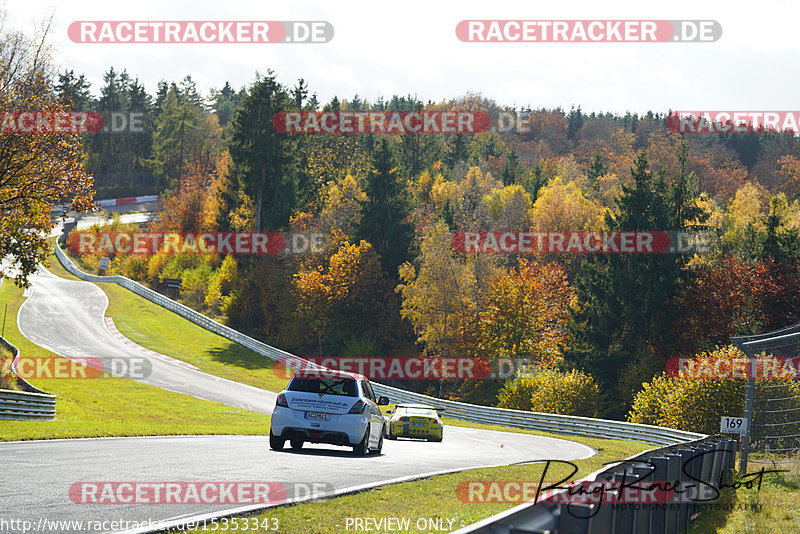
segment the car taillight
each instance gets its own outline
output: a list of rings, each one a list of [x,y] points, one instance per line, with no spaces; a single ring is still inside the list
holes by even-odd
[[[348,413],[351,414],[358,414],[363,413],[365,408],[365,404],[362,400],[358,400],[353,406]]]
[[[276,407],[288,407],[288,403],[286,399],[285,394],[282,393],[278,395],[276,402]]]
[[[409,422],[409,417],[403,417],[402,420],[402,422],[406,423]]]

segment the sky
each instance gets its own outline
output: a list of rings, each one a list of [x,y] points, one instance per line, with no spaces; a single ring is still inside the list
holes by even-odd
[[[800,43],[797,37],[797,2],[772,0],[737,4],[727,1],[672,0],[668,2],[610,1],[460,1],[405,0],[395,3],[367,1],[171,0],[139,0],[132,2],[57,0],[8,0],[0,3],[6,12],[5,28],[28,32],[53,15],[48,41],[54,47],[54,60],[59,70],[70,69],[87,76],[97,96],[105,70],[124,68],[154,95],[159,80],[178,81],[190,73],[204,95],[228,82],[237,89],[253,82],[256,74],[274,70],[280,82],[292,87],[302,77],[321,102],[357,95],[366,99],[412,94],[425,101],[443,101],[475,91],[503,106],[562,107],[580,106],[584,111],[639,112],[682,109],[727,110],[798,110]],[[459,41],[454,30],[459,21],[467,19],[714,19],[722,25],[722,37],[714,43],[469,43]],[[323,20],[332,23],[335,35],[329,43],[301,44],[91,44],[71,42],[66,32],[71,22],[80,20]]]

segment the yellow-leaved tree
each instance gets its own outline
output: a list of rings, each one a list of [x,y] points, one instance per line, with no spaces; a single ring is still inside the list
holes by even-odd
[[[388,279],[381,269],[379,258],[371,244],[363,240],[356,245],[344,240],[336,251],[325,261],[316,265],[307,265],[298,273],[294,275],[294,289],[297,299],[300,320],[309,324],[319,335],[327,350],[336,353],[347,352],[357,346],[360,352],[375,352],[390,345],[392,329],[398,325],[391,325],[392,310],[396,298],[391,289]]]
[[[77,210],[90,210],[94,193],[92,178],[84,172],[81,160],[84,154],[81,138],[77,132],[51,132],[0,133],[0,255],[15,264],[14,280],[17,285],[29,286],[28,278],[49,255],[47,237],[56,223],[50,219],[50,209],[57,203],[67,203]],[[68,111],[68,107],[57,99],[53,86],[54,74],[49,48],[45,43],[46,29],[41,30],[39,35],[30,37],[2,29],[0,33],[0,111],[7,112],[23,111],[52,112]]]

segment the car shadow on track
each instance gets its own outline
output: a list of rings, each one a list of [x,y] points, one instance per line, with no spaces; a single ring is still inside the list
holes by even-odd
[[[384,455],[383,451],[381,454],[357,455],[350,451],[345,449],[339,450],[333,449],[311,448],[304,448],[299,450],[295,450],[290,448],[286,448],[281,451],[276,452],[297,455],[334,457],[351,458],[378,458]]]

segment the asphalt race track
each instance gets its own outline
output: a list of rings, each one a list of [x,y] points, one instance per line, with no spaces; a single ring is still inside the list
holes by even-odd
[[[576,459],[592,456],[593,449],[570,441],[527,435],[446,426],[444,442],[436,443],[410,440],[384,441],[383,454],[355,457],[349,448],[308,444],[299,452],[269,450],[267,436],[223,436],[84,439],[0,443],[4,483],[0,492],[0,517],[28,520],[35,526],[42,517],[48,520],[99,520],[162,521],[239,507],[244,505],[110,504],[74,504],[69,497],[70,486],[79,482],[255,482],[282,482],[287,489],[287,498],[303,497],[314,487],[339,490],[414,475],[465,467],[514,463],[540,459]],[[61,532],[79,532],[62,527]]]
[[[0,487],[0,518],[30,521],[34,529],[41,526],[40,521],[70,520],[160,522],[236,508],[243,504],[77,504],[70,500],[69,489],[78,482],[280,482],[286,487],[288,500],[305,497],[313,484],[330,492],[440,471],[550,459],[581,459],[595,454],[591,448],[570,441],[529,435],[453,427],[447,426],[442,444],[410,440],[384,441],[383,454],[356,458],[349,448],[307,444],[302,451],[274,452],[268,446],[266,418],[262,436],[153,437],[52,440],[0,443],[0,461],[3,483]],[[95,284],[62,279],[42,269],[31,278],[32,288],[18,315],[18,328],[30,341],[67,358],[93,357],[106,361],[115,358],[140,358],[148,356],[113,337],[102,318],[108,303],[106,295]],[[139,381],[174,391],[262,413],[271,413],[276,393],[233,382],[152,357],[152,373]],[[50,532],[88,532],[88,528],[69,528],[63,524]],[[46,523],[38,532],[48,532]],[[108,530],[124,531],[124,526]]]
[[[132,366],[113,365],[120,362],[134,362],[138,366],[145,358],[151,367],[147,373],[137,373],[134,378],[138,381],[176,392],[188,394],[201,399],[216,401],[232,406],[267,414],[271,413],[277,394],[214,376],[153,357],[122,342],[113,336],[104,322],[104,313],[109,303],[104,292],[93,283],[62,279],[41,268],[31,279],[32,286],[29,297],[20,308],[18,316],[18,326],[21,333],[30,340],[40,346],[69,359],[96,358],[103,362],[106,369],[127,368]]]

